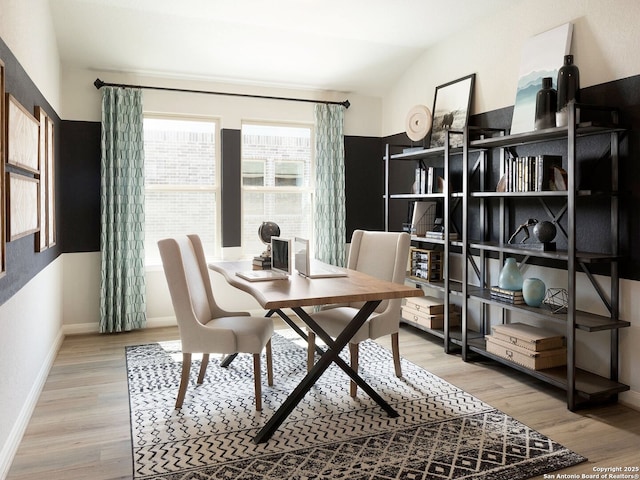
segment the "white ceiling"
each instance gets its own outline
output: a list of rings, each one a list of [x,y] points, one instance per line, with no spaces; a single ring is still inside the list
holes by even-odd
[[[515,0],[50,0],[59,51],[63,65],[90,69],[227,82],[339,91],[373,95],[381,94],[430,46],[499,9],[511,6]]]

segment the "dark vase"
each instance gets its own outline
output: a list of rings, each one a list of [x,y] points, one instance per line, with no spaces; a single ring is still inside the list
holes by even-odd
[[[557,107],[557,92],[552,86],[552,77],[544,77],[542,84],[542,89],[538,91],[536,99],[535,122],[534,127],[536,130],[541,129],[556,127],[556,120],[555,115]]]
[[[557,85],[557,111],[559,112],[563,110],[569,102],[574,101],[579,102],[580,87],[579,74],[579,69],[573,62],[573,55],[565,55],[564,60],[564,65],[558,70]]]

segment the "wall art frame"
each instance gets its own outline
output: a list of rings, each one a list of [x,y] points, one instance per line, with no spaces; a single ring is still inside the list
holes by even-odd
[[[475,81],[475,73],[474,73],[447,83],[436,87],[433,106],[433,119],[430,142],[430,148],[444,147],[447,130],[454,130],[458,131],[462,130],[467,126],[471,105]],[[451,147],[462,146],[462,137],[457,135],[451,138]]]
[[[7,200],[7,237],[9,241],[13,241],[28,235],[38,232],[40,227],[38,202],[39,196],[39,179],[34,177],[14,172],[7,172],[6,176]]]
[[[6,196],[4,180],[5,176],[4,172],[5,156],[5,106],[5,63],[0,58],[0,277],[4,276],[6,272],[6,235],[5,224],[6,220],[5,215],[6,210],[5,205],[5,200]]]
[[[6,101],[5,105],[6,111],[6,163],[20,168],[34,174],[40,174],[39,163],[39,121],[26,108],[21,105],[13,95],[6,93],[5,97]]]
[[[40,181],[39,196],[39,206],[40,228],[38,233],[35,237],[35,249],[40,252],[54,245],[56,240],[55,225],[55,196],[54,173],[55,169],[53,137],[53,121],[41,106],[35,106],[35,116],[39,121],[39,177]]]
[[[510,133],[515,134],[529,132],[535,130],[535,108],[537,92],[542,88],[542,78],[551,77],[553,81],[553,88],[556,89],[558,71],[563,64],[564,57],[570,50],[573,28],[573,23],[567,23],[536,35],[528,39],[523,46]]]

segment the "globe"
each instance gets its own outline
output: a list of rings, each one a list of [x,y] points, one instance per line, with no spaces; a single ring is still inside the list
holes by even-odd
[[[263,223],[259,226],[258,233],[259,237],[264,244],[270,244],[271,238],[273,236],[278,237],[280,234],[280,229],[278,225],[273,222],[268,221]]]
[[[278,225],[274,222],[266,221],[261,224],[258,229],[258,234],[261,241],[267,245],[267,249],[260,255],[264,258],[269,258],[270,260],[271,254],[271,237],[278,237],[280,234],[280,229]]]

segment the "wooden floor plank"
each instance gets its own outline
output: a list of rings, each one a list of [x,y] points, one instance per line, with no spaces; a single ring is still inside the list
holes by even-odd
[[[63,343],[11,467],[7,480],[124,480],[132,477],[132,453],[124,346],[179,339],[177,328],[171,327],[111,335],[81,335],[67,337]],[[400,332],[400,348],[403,357],[448,381],[589,459],[588,463],[565,469],[562,473],[593,473],[594,467],[640,467],[640,413],[618,404],[572,412],[567,410],[564,392],[504,366],[482,359],[476,362],[463,362],[458,354],[444,354],[441,342],[410,327],[403,327]],[[378,339],[378,343],[390,349],[390,337]],[[286,328],[277,318],[275,328]]]

